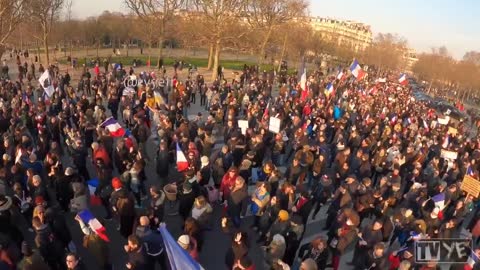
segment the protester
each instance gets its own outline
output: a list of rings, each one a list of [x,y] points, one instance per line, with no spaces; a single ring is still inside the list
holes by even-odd
[[[415,238],[457,237],[463,228],[477,238],[480,234],[477,199],[465,193],[461,184],[465,175],[479,178],[479,145],[473,116],[459,110],[449,114],[416,86],[400,84],[396,72],[371,68],[364,79],[316,70],[307,75],[307,86],[301,85],[296,75],[277,76],[259,73],[258,67],[246,67],[232,82],[221,79],[226,75],[222,69],[217,80],[208,83],[201,77],[184,77],[178,61],[175,78],[123,66],[120,62],[112,65],[113,69],[100,69],[100,60],[92,63],[93,73],[85,66],[78,79],[56,66],[39,66],[38,71],[51,76],[39,86],[23,79],[25,72],[15,81],[0,79],[0,130],[3,142],[0,148],[0,234],[9,236],[10,245],[19,249],[25,236],[16,227],[18,218],[32,225],[39,254],[52,269],[66,268],[65,249],[75,247],[67,225],[74,215],[92,206],[99,198],[105,211],[104,220],[112,223],[128,241],[128,269],[151,269],[152,262],[167,263],[154,255],[161,251],[161,241],[155,231],[165,221],[171,234],[197,259],[207,245],[202,244],[206,230],[216,230],[220,212],[222,228],[228,230],[234,239],[225,259],[228,269],[253,269],[247,236],[269,247],[266,267],[283,269],[294,266],[296,250],[301,246],[301,269],[324,269],[328,256],[332,256],[332,268],[339,269],[349,262],[345,255],[353,248],[352,268],[388,269],[416,267],[412,246]],[[318,238],[306,247],[303,237],[312,219],[326,231],[328,240]],[[200,92],[201,113],[189,114],[194,106],[196,92]],[[237,229],[252,226],[256,232],[238,234]],[[140,83],[125,86],[131,75]],[[101,265],[108,269],[111,258],[105,257]],[[87,248],[99,262],[102,252],[94,252]],[[270,124],[278,120],[280,124],[279,130]],[[147,179],[151,172],[159,178]],[[324,91],[330,83],[335,89]],[[145,213],[146,217],[138,218],[138,213]],[[79,262],[74,254],[71,261]]]

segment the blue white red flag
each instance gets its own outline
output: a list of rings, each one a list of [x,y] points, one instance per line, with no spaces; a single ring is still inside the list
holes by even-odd
[[[344,75],[343,69],[340,69],[336,77],[336,79],[341,80],[343,79]]]
[[[334,88],[332,83],[329,83],[326,87],[326,92],[325,92],[327,96],[329,96],[334,92]]]
[[[407,75],[403,73],[399,76],[401,77],[398,79],[399,84],[404,85],[408,85],[408,81],[406,76]]]
[[[104,226],[97,220],[89,210],[84,210],[78,213],[79,218],[80,217],[84,224],[89,225],[90,228],[102,239],[107,242],[109,242],[109,238],[106,234],[106,230]]]
[[[356,80],[360,81],[361,80],[365,77],[366,73],[361,67],[357,60],[355,59],[351,66],[350,65],[350,70],[352,74],[356,79]]]
[[[442,145],[442,148],[447,148],[450,142],[450,137],[448,133],[448,131],[444,138]]]
[[[443,210],[445,206],[445,193],[442,192],[432,197],[432,199],[435,205],[435,207],[437,207],[441,210]]]
[[[464,265],[464,270],[473,270],[476,263],[477,264],[480,260],[480,258],[476,255],[474,251],[472,250],[470,255],[465,266]]]
[[[101,127],[103,127],[107,129],[113,137],[122,137],[125,135],[125,131],[121,126],[113,117],[108,117],[102,124],[101,122]]]
[[[189,166],[188,162],[183,152],[178,143],[176,143],[176,163],[177,169],[180,173],[181,172],[187,169]]]

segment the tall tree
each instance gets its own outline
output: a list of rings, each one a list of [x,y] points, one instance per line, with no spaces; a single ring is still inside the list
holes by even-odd
[[[374,65],[378,68],[383,69],[392,69],[392,70],[404,68],[405,62],[405,56],[407,52],[407,43],[405,39],[396,35],[388,33],[387,34],[379,33],[375,38],[373,43],[366,49],[365,56],[365,62]]]
[[[41,29],[40,35],[34,34],[34,37],[42,41],[44,48],[46,56],[46,62],[48,66],[50,64],[49,47],[49,36],[52,30],[54,23],[58,18],[61,12],[62,8],[64,4],[64,0],[29,0],[29,15],[33,23],[39,25]]]
[[[240,11],[238,7],[242,6],[244,0],[195,0],[195,5],[198,12],[201,12],[200,20],[204,27],[204,29],[210,29],[205,33],[212,40],[213,48],[213,67],[212,80],[216,79],[218,66],[219,68],[220,55],[223,43],[228,39],[241,37],[243,35],[233,31],[233,27],[238,21],[240,17]]]
[[[244,7],[245,7],[244,14],[255,32],[262,36],[258,54],[259,63],[265,56],[265,49],[275,29],[294,19],[305,15],[308,5],[307,1],[303,0],[246,0]]]
[[[25,14],[27,2],[27,0],[0,0],[0,59],[6,49],[6,42],[11,35],[20,23],[25,18]]]
[[[153,29],[158,29],[158,42],[159,46],[158,57],[158,65],[160,69],[160,61],[162,57],[162,50],[168,24],[174,16],[176,11],[180,9],[185,4],[185,0],[124,0],[129,9],[135,14],[143,21],[147,24],[147,28],[151,30],[149,33],[152,33]],[[150,43],[151,46],[151,40]]]

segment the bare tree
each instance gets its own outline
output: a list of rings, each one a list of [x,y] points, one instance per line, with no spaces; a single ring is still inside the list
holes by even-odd
[[[195,0],[195,4],[197,11],[201,13],[200,22],[204,28],[209,30],[204,34],[212,40],[213,47],[211,45],[210,50],[213,48],[213,54],[209,54],[213,56],[213,67],[212,80],[216,80],[218,67],[219,67],[220,55],[223,43],[227,40],[233,38],[238,38],[243,35],[234,31],[236,23],[237,23],[240,17],[240,10],[237,8],[244,4],[243,0]]]
[[[158,42],[159,46],[158,57],[158,63],[159,65],[162,56],[163,42],[164,42],[168,23],[174,16],[176,11],[177,11],[185,4],[185,0],[125,0],[127,7],[143,21],[149,25],[146,26],[150,29],[156,28],[158,31]],[[153,31],[149,31],[150,33]],[[150,43],[151,46],[151,40]]]
[[[26,8],[27,0],[0,0],[0,58],[6,50],[6,42],[18,25],[25,17],[25,12]]]
[[[262,36],[261,42],[258,54],[259,63],[264,58],[266,47],[275,29],[296,18],[298,19],[305,15],[308,5],[307,1],[303,0],[246,0],[244,7],[245,7],[244,14],[255,32]]]
[[[405,56],[407,53],[407,41],[403,38],[393,34],[387,33],[388,34],[379,33],[375,38],[373,44],[369,46],[366,50],[365,55],[365,59],[368,64],[374,65],[378,68],[383,69],[385,68],[394,70],[403,68],[405,63]]]
[[[34,33],[34,37],[42,41],[44,48],[46,56],[46,62],[48,66],[50,64],[49,47],[49,36],[52,31],[52,27],[54,23],[58,18],[62,10],[65,0],[30,0],[28,5],[29,9],[29,15],[33,23],[39,25],[41,29],[41,35],[35,34]]]

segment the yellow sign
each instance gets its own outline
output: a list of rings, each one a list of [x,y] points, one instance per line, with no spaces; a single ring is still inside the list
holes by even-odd
[[[458,131],[456,128],[450,127],[448,129],[448,133],[455,136],[457,135]]]
[[[465,175],[462,182],[461,186],[461,190],[465,191],[467,193],[472,196],[476,198],[478,198],[480,191],[480,181],[468,175]]]

